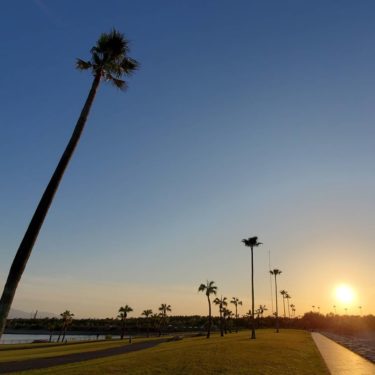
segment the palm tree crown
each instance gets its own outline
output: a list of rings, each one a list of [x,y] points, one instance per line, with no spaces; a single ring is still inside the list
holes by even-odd
[[[282,273],[282,271],[278,269],[274,269],[269,271],[271,273],[269,274],[276,275],[276,276]]]
[[[171,306],[172,305],[162,304],[161,305],[159,308],[160,313],[161,312],[160,314],[164,317],[168,316],[167,315],[167,312],[171,312],[172,311]]]
[[[259,242],[258,241],[258,237],[256,236],[245,239],[243,239],[242,242],[243,242],[245,246],[250,247],[250,248],[257,247],[263,243]]]
[[[72,313],[68,310],[67,310],[60,314],[60,315],[62,319],[62,320],[64,323],[68,323],[72,321],[73,319],[74,314]]]
[[[143,311],[141,315],[145,316],[146,318],[150,317],[153,313],[152,309],[147,309]]]
[[[222,297],[218,298],[217,296],[213,302],[217,305],[218,305],[221,310],[226,306],[227,306],[228,302],[227,304],[227,297],[220,296]]]
[[[114,29],[109,33],[102,33],[95,46],[91,50],[91,58],[88,62],[78,58],[76,62],[77,69],[82,70],[91,70],[94,76],[99,75],[107,81],[113,84],[117,87],[124,90],[127,86],[125,81],[121,78],[126,75],[130,75],[139,65],[137,61],[127,56],[129,49],[129,41],[120,33]]]
[[[207,297],[212,294],[216,295],[217,291],[217,286],[214,285],[215,282],[213,281],[207,281],[205,285],[204,283],[200,284],[200,285],[198,289],[198,292],[205,292],[205,293]]]
[[[133,310],[130,306],[126,305],[124,306],[119,308],[118,312],[119,312],[118,318],[119,317],[121,319],[126,319],[129,312],[132,312]]]
[[[240,298],[235,297],[232,297],[231,301],[230,299],[230,303],[232,303],[235,307],[236,312],[235,314],[237,319],[238,317],[237,310],[238,306],[242,306],[242,301],[238,299]]]

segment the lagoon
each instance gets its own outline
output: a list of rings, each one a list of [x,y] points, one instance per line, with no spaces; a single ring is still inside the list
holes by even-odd
[[[12,344],[31,343],[35,340],[49,340],[50,336],[48,333],[41,333],[39,334],[36,333],[32,334],[3,334],[0,340],[0,344]],[[101,340],[105,339],[105,335],[89,334],[68,334],[64,337],[68,341],[78,341],[97,340],[97,339]],[[52,337],[52,342],[56,342],[59,335],[58,333],[54,333]],[[111,336],[114,338],[119,338],[119,336]]]

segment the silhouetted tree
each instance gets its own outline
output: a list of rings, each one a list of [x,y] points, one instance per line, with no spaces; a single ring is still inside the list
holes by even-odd
[[[255,236],[247,239],[243,239],[242,242],[243,242],[245,246],[250,247],[251,251],[251,272],[252,300],[252,328],[251,339],[256,339],[255,331],[254,312],[254,271],[253,252],[253,248],[258,246],[262,244],[261,242],[258,242],[258,237]]]
[[[234,313],[230,310],[226,308],[223,308],[223,315],[224,331],[226,335],[227,333],[228,329],[230,333],[232,332],[231,327],[231,322],[230,320],[233,314]]]
[[[4,331],[8,314],[15,295],[16,290],[31,253],[33,247],[64,173],[78,143],[86,122],[101,79],[112,83],[117,87],[121,89],[126,89],[126,83],[121,78],[130,74],[136,69],[138,65],[137,61],[128,56],[129,49],[128,42],[124,36],[116,30],[112,30],[111,32],[102,34],[96,44],[91,50],[91,57],[90,61],[85,61],[77,58],[76,67],[81,70],[90,70],[94,77],[91,88],[72,135],[66,148],[46,188],[28,227],[15,256],[8,275],[0,301],[0,338]]]
[[[144,310],[141,315],[145,316],[146,323],[147,329],[147,337],[149,337],[150,323],[150,317],[151,317],[153,313],[152,309],[146,309],[148,310]]]
[[[162,332],[162,326],[163,328],[166,324],[167,320],[167,313],[172,311],[171,306],[163,303],[159,308],[160,314],[160,319],[159,332],[159,336],[161,336]]]
[[[286,318],[286,313],[285,304],[285,300],[287,293],[287,291],[285,290],[281,290],[280,293],[283,297],[283,304],[284,314],[284,318]]]
[[[119,312],[118,318],[121,320],[121,341],[124,337],[124,336],[126,328],[126,319],[128,315],[128,313],[132,312],[133,310],[130,306],[126,305],[124,306],[119,308],[118,312]]]
[[[210,295],[216,295],[217,291],[217,286],[214,285],[214,281],[209,281],[207,280],[206,284],[203,283],[199,285],[198,291],[201,292],[205,292],[208,302],[209,313],[208,318],[207,338],[211,337],[210,336],[212,321],[211,304]]]
[[[295,310],[295,306],[296,305],[292,304],[290,306],[292,310],[292,317],[294,317]]]
[[[287,299],[288,309],[288,316],[290,319],[290,307],[289,300],[292,298],[289,294],[288,292],[285,297]],[[319,308],[320,310],[320,307]]]
[[[279,327],[278,310],[278,301],[277,284],[277,276],[281,274],[282,272],[281,270],[277,269],[272,269],[274,270],[270,270],[270,274],[273,275],[274,275],[275,281],[275,286],[276,304],[276,312],[275,316],[276,320],[276,333],[279,333]]]
[[[238,306],[241,305],[242,305],[242,301],[238,300],[240,299],[236,297],[232,297],[232,301],[231,299],[230,303],[234,304],[235,308],[235,312],[236,326],[236,332],[238,332]]]
[[[222,296],[220,298],[216,297],[214,301],[213,300],[214,304],[218,305],[219,309],[220,319],[220,325],[221,335],[223,338],[224,334],[224,330],[223,313],[224,309],[227,305],[227,298]]]
[[[60,315],[62,319],[62,330],[61,328],[62,337],[61,341],[64,342],[66,334],[67,329],[69,325],[71,325],[73,318],[74,314],[69,311],[70,310],[66,310],[66,311],[60,314]],[[57,341],[61,340],[60,339],[60,334]]]

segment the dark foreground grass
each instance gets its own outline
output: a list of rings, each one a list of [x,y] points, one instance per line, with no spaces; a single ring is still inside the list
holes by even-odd
[[[309,333],[296,330],[284,330],[277,334],[270,330],[259,330],[257,334],[257,340],[249,340],[249,332],[228,335],[224,337],[214,336],[208,340],[204,337],[188,338],[181,341],[164,343],[153,348],[131,353],[67,365],[51,367],[47,369],[22,372],[21,374],[116,374],[149,375],[162,374],[192,374],[196,375],[219,374],[258,374],[266,375],[271,374],[324,375],[329,373]]]

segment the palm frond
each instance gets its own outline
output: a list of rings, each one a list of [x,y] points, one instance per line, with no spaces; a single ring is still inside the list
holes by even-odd
[[[116,87],[121,90],[124,91],[127,89],[127,85],[125,81],[114,77],[112,75],[108,75],[108,74],[105,76],[107,81],[111,83]]]
[[[198,289],[199,292],[202,292],[206,290],[206,285],[202,283],[202,285],[201,283]]]
[[[91,68],[92,68],[92,63],[88,61],[85,61],[81,59],[77,58],[76,61],[76,68],[79,70],[87,70]]]

